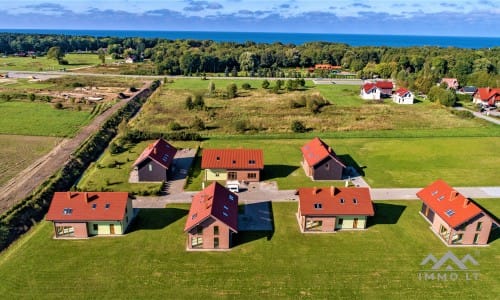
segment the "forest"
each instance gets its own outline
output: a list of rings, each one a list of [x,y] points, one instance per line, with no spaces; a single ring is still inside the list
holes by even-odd
[[[169,40],[165,39],[104,37],[33,34],[0,33],[0,53],[11,55],[30,53],[37,56],[46,54],[53,47],[58,47],[62,53],[79,52],[81,51],[99,53],[105,52],[115,58],[133,56],[154,62],[156,75],[198,75],[208,73],[215,73],[235,76],[242,71],[245,76],[274,77],[301,77],[305,75],[301,70],[312,67],[316,64],[330,64],[340,66],[346,71],[355,72],[359,78],[391,78],[397,81],[398,85],[408,87],[422,93],[428,93],[431,87],[443,77],[454,77],[458,79],[461,86],[472,85],[480,87],[500,87],[500,47],[477,49],[467,49],[451,47],[446,48],[425,46],[421,47],[353,47],[346,44],[323,42],[312,42],[299,45],[276,43],[268,44],[249,41],[243,43],[188,40]],[[317,77],[328,77],[334,75],[324,71],[310,75]]]

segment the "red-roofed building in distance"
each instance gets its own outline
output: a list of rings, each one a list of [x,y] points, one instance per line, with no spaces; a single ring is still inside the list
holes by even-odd
[[[478,104],[480,104],[484,106],[495,106],[500,107],[500,88],[491,88],[487,87],[489,88],[478,88],[474,94],[473,95],[473,103]]]
[[[260,174],[264,167],[263,152],[261,149],[204,149],[202,155],[201,168],[205,170],[205,181],[231,181],[256,182],[260,181]]]
[[[392,81],[384,80],[373,82],[368,81],[363,84],[361,90],[360,95],[362,99],[369,100],[379,100],[382,98],[387,98],[392,96],[392,91],[394,86]]]
[[[422,207],[420,212],[431,225],[431,228],[438,237],[447,245],[487,245],[492,225],[496,221],[471,200],[467,198],[455,190],[442,180],[437,180],[417,193],[417,195],[423,202]]]
[[[412,92],[411,93],[408,89],[402,88],[398,88],[400,89],[397,89],[393,96],[393,102],[397,103],[398,104],[413,104],[414,100],[414,96]]]
[[[309,176],[314,180],[341,180],[342,178],[343,172],[346,167],[337,156],[333,149],[325,143],[320,138],[316,137],[301,148],[302,156],[303,156],[302,165],[307,176]]]
[[[324,188],[301,188],[298,190],[299,202],[297,216],[298,221],[301,232],[334,232],[338,230],[353,229],[366,229],[367,218],[374,215],[374,210],[370,195],[369,188],[361,188],[353,187],[341,188],[332,186]]]
[[[440,84],[445,84],[448,89],[452,89],[457,90],[459,87],[459,83],[457,79],[458,78],[442,78],[440,82]]]
[[[138,181],[143,182],[159,182],[168,180],[168,172],[174,159],[177,149],[162,139],[159,139],[148,146],[141,154],[133,164],[135,170],[138,174]]]
[[[191,205],[184,230],[188,235],[187,242],[187,250],[202,249],[228,249],[232,247],[233,237],[238,231],[238,196],[228,190],[217,182],[214,182],[203,190],[193,196]]]
[[[54,225],[55,235],[56,238],[87,238],[91,236],[104,235],[119,235],[124,234],[134,215],[131,200],[127,192],[55,192],[46,217],[46,221],[52,221]]]

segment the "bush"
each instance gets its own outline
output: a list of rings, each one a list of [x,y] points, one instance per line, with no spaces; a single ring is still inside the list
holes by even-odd
[[[248,83],[243,83],[242,86],[242,88],[246,90],[250,90],[251,89],[251,85]]]
[[[84,87],[84,84],[80,82],[74,82],[70,85],[74,88],[81,87]]]
[[[193,107],[199,110],[201,110],[205,108],[205,103],[202,95],[200,94],[196,94],[194,98],[193,105]]]
[[[227,97],[230,99],[235,98],[237,95],[237,85],[235,83],[231,83],[226,87],[227,93]]]
[[[292,122],[291,128],[294,133],[303,133],[307,131],[307,130],[306,126],[300,121],[296,120]]]
[[[36,99],[36,98],[35,94],[31,93],[28,95],[29,100],[31,101],[35,101]]]
[[[57,109],[63,109],[63,104],[59,102],[58,102],[54,104],[54,108]]]
[[[168,126],[171,131],[177,131],[182,129],[182,126],[177,122],[174,121],[170,122]]]
[[[451,110],[452,114],[453,114],[459,117],[459,118],[466,119],[473,119],[474,117],[473,113],[468,110]]]
[[[270,84],[270,82],[266,79],[264,79],[261,86],[263,86],[261,87],[265,89],[269,88]]]
[[[193,101],[192,96],[187,96],[186,100],[185,101],[185,108],[189,110],[191,110],[194,108],[194,104]]]
[[[248,127],[247,125],[248,125],[246,121],[243,120],[239,120],[235,122],[235,130],[240,133],[242,133],[246,131]]]
[[[199,131],[205,130],[205,128],[206,128],[204,123],[203,120],[196,116],[191,125],[192,130],[193,129]]]
[[[110,153],[113,154],[117,154],[121,153],[126,150],[125,149],[124,147],[115,142],[111,142],[113,143],[110,143]]]

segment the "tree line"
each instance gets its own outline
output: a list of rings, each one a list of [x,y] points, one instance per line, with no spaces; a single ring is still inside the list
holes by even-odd
[[[155,73],[159,75],[197,75],[207,73],[222,73],[226,76],[237,76],[241,72],[248,76],[271,77],[303,77],[305,70],[317,64],[328,64],[340,66],[345,70],[355,73],[361,78],[391,78],[397,81],[400,86],[404,86],[426,93],[443,77],[456,77],[462,86],[468,85],[483,86],[500,86],[500,47],[477,49],[466,49],[450,47],[377,47],[373,46],[355,47],[346,44],[323,42],[311,42],[300,45],[277,43],[257,43],[249,41],[244,43],[228,42],[217,42],[210,40],[172,40],[156,38],[132,38],[29,34],[0,33],[0,53],[13,54],[23,51],[32,51],[45,56],[51,47],[58,47],[62,53],[81,51],[91,51],[97,54],[103,51],[115,57],[125,57],[134,55],[152,61],[155,66]],[[334,76],[330,71],[321,70],[309,75],[325,77]]]

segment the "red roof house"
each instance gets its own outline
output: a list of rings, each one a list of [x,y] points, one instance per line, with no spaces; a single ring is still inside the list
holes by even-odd
[[[491,88],[487,87],[489,88],[478,88],[476,92],[473,95],[473,102],[477,104],[487,105],[490,106],[494,106],[498,104],[500,104],[500,88]]]
[[[374,210],[370,195],[369,188],[341,188],[332,186],[324,188],[300,188],[298,191],[299,199],[299,203],[297,215],[299,225],[302,232],[332,232],[342,229],[366,229],[367,216],[374,216]]]
[[[346,167],[340,160],[335,153],[332,148],[325,143],[320,138],[316,137],[301,148],[302,155],[303,157],[302,164],[307,176],[310,176],[314,180],[341,180],[343,172]]]
[[[133,217],[133,212],[132,203],[127,192],[55,192],[45,220],[54,222],[55,238],[86,238],[90,236],[101,235],[119,235],[125,232]]]
[[[448,185],[445,181],[439,179],[418,192],[417,196],[423,201],[421,213],[431,225],[431,229],[437,234],[446,245],[478,245],[487,244],[492,225],[494,221],[492,218],[470,199],[461,194]]]
[[[260,172],[264,169],[263,151],[260,149],[204,149],[202,155],[201,168],[205,170],[205,181],[226,180],[248,181],[251,182],[256,181],[260,181]]]
[[[146,181],[152,182],[161,181],[168,181],[168,171],[170,168],[174,159],[177,149],[168,143],[163,139],[159,139],[148,146],[141,154],[134,163],[133,165],[138,174],[138,180],[143,182]]]
[[[381,81],[371,82],[365,82],[362,87],[360,96],[366,100],[378,100],[385,97],[389,97],[392,95],[393,85],[392,81],[382,80]]]
[[[229,249],[232,245],[232,236],[238,232],[238,196],[228,190],[216,181],[205,189],[194,195],[188,215],[184,231],[188,234],[187,249]]]
[[[404,88],[400,88],[398,89],[397,89],[393,96],[393,100],[395,103],[402,104],[413,104],[414,100],[414,95],[408,89]]]

